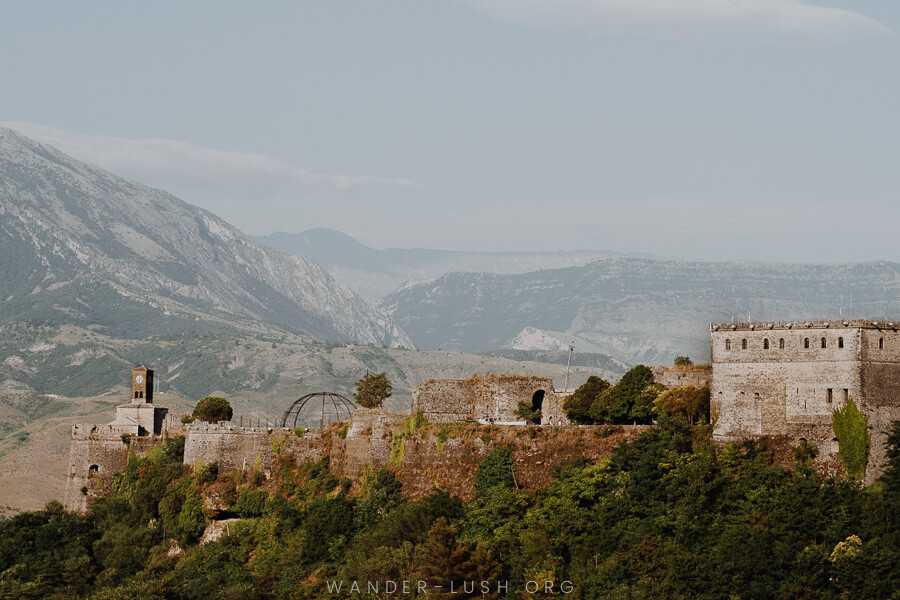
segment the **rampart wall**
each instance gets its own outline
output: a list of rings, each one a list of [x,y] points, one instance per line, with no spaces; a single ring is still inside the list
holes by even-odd
[[[654,382],[670,389],[681,386],[690,386],[704,388],[710,388],[712,379],[712,369],[687,369],[676,367],[652,367]]]
[[[542,413],[542,424],[561,424],[567,422],[562,406],[563,396],[555,393],[552,379],[544,377],[515,375],[477,375],[467,379],[426,379],[413,394],[412,411],[421,411],[432,422],[442,423],[474,421],[484,418],[504,422],[521,420],[515,414],[520,402],[525,402],[533,406],[540,406]]]
[[[91,500],[102,495],[106,492],[114,474],[124,471],[130,451],[144,453],[163,439],[159,437],[132,437],[127,444],[122,438],[122,433],[130,434],[130,431],[118,432],[122,427],[110,426],[85,427],[76,425],[73,429],[70,448],[64,504],[67,509],[82,512],[86,510]]]

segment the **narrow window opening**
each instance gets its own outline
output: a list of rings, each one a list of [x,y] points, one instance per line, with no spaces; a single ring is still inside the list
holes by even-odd
[[[809,349],[810,345],[809,338],[804,338],[804,347],[805,349]]]
[[[844,405],[846,405],[849,399],[849,391],[846,387],[842,390],[843,394],[843,401]]]
[[[832,404],[833,400],[833,391],[832,387],[827,389],[826,401],[828,404]]]
[[[769,349],[770,347],[769,341],[766,337],[766,339],[764,339],[764,343],[763,345],[764,349]]]
[[[730,339],[726,339],[725,342],[725,349],[727,350],[731,350],[731,341]]]
[[[844,339],[843,337],[839,337],[838,342],[838,348],[844,348]]]
[[[782,337],[779,341],[779,349],[782,349],[782,351],[785,347],[785,341]]]
[[[882,338],[880,338],[879,343],[879,349],[884,349],[884,339]]]
[[[746,339],[742,339],[742,349],[747,349],[747,339],[745,338]]]
[[[827,348],[827,344],[826,339],[827,338],[823,337],[821,339],[821,348]]]

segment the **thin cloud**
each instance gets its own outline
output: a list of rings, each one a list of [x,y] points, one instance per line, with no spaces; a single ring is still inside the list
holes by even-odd
[[[527,25],[556,28],[589,29],[606,29],[630,23],[640,28],[679,25],[691,28],[697,26],[711,26],[727,30],[746,29],[815,37],[850,37],[876,35],[892,35],[890,29],[878,20],[852,11],[811,5],[800,0],[460,0],[491,16],[501,20]],[[703,29],[712,35],[717,32]]]
[[[30,123],[7,122],[1,124],[54,147],[81,160],[88,161],[114,172],[137,172],[197,179],[201,178],[232,179],[261,176],[286,178],[300,185],[322,189],[344,190],[376,186],[397,188],[418,189],[419,185],[409,180],[361,176],[319,174],[265,155],[233,151],[224,151],[200,147],[176,140],[158,139],[133,139],[82,134]]]

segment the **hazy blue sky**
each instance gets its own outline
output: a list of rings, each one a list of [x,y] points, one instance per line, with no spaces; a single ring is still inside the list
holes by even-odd
[[[374,246],[509,249],[607,248],[696,258],[836,261],[868,259],[900,260],[898,192],[900,187],[900,1],[854,2],[771,0],[366,0],[298,2],[23,2],[4,5],[0,41],[0,120],[87,161],[167,190],[214,211],[251,235],[331,226]]]

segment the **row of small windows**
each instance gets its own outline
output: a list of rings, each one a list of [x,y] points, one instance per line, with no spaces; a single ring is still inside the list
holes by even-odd
[[[803,345],[804,349],[809,349],[811,346],[810,338],[806,337],[803,341]],[[745,338],[741,340],[741,349],[747,350],[748,346],[748,340]],[[770,340],[766,337],[763,341],[763,349],[770,349]],[[844,348],[844,337],[838,337],[837,348]],[[732,348],[731,339],[725,339],[725,350],[731,350]],[[784,338],[780,338],[778,342],[778,349],[785,349],[785,342]],[[827,348],[827,338],[822,337],[820,343],[822,348]],[[879,349],[884,349],[884,342],[883,338],[879,340]]]
[[[827,388],[825,398],[827,404],[831,405],[834,400],[834,388]],[[806,409],[806,398],[800,394],[800,390],[798,387],[796,390],[797,403]],[[849,388],[841,388],[844,406],[849,402]],[[753,394],[756,400],[761,398],[760,394],[757,392]],[[718,391],[719,401],[720,403],[722,400],[723,393]],[[741,391],[739,395],[742,399],[745,395],[745,392]]]

